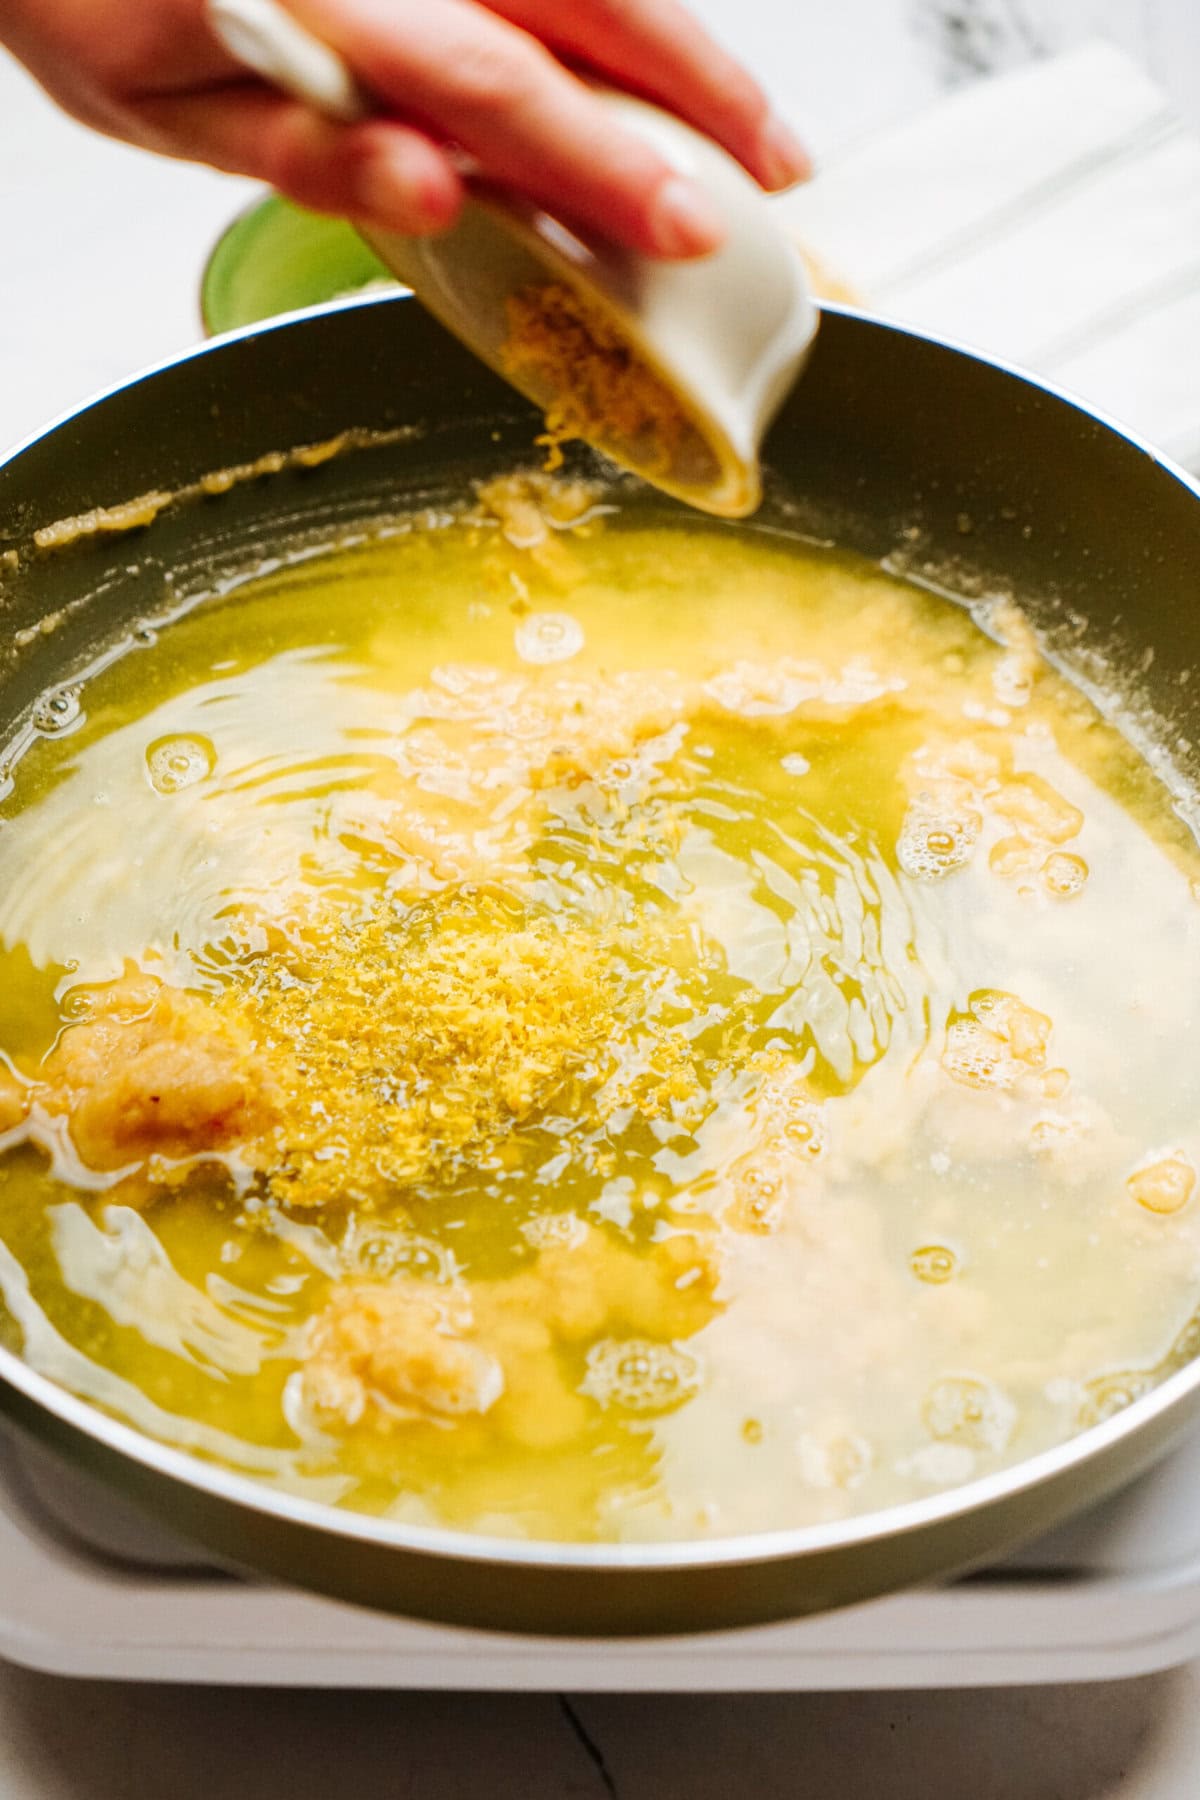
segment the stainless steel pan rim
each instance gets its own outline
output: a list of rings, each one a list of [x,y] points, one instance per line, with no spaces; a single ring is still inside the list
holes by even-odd
[[[6,1384],[80,1434],[101,1443],[144,1468],[211,1493],[264,1516],[283,1519],[352,1540],[468,1562],[587,1571],[727,1567],[792,1559],[906,1535],[1019,1496],[1117,1446],[1200,1390],[1200,1358],[1106,1420],[1059,1445],[995,1473],[918,1500],[833,1523],[713,1539],[641,1543],[577,1543],[554,1540],[524,1540],[406,1524],[305,1499],[271,1487],[268,1482],[228,1472],[188,1452],[167,1446],[112,1418],[35,1371],[11,1351],[0,1349],[0,1383]]]
[[[281,1572],[266,1551],[272,1524],[292,1533],[286,1573],[331,1592],[369,1598],[369,1583],[346,1580],[344,1556],[333,1573],[309,1572],[297,1563],[295,1546],[311,1543],[396,1555],[407,1567],[492,1571],[514,1585],[493,1594],[477,1622],[493,1625],[504,1618],[504,1592],[512,1592],[513,1624],[560,1631],[576,1627],[553,1617],[557,1576],[576,1592],[603,1593],[603,1577],[639,1576],[671,1597],[670,1575],[713,1578],[694,1623],[699,1627],[793,1614],[806,1607],[793,1576],[774,1602],[760,1580],[740,1612],[719,1573],[814,1566],[843,1552],[876,1569],[895,1545],[904,1580],[962,1567],[1057,1519],[1089,1496],[1099,1497],[1154,1458],[1200,1407],[1200,1360],[1191,1363],[1102,1423],[1010,1467],[922,1499],[838,1522],[703,1540],[583,1543],[491,1537],[399,1522],[305,1499],[154,1440],[75,1396],[0,1347],[0,1404],[19,1424],[168,1510],[163,1496],[174,1494],[186,1526],[205,1539],[204,1496],[245,1520],[257,1560]],[[1058,387],[972,349],[864,314],[858,308],[826,306],[823,310],[848,328],[952,354],[1021,386],[1030,400],[1048,400],[1074,415],[1072,429],[1101,428],[1159,471],[1156,480],[1179,483],[1191,506],[1200,507],[1200,483],[1139,437]],[[354,296],[231,332],[154,366],[64,414],[0,458],[0,471],[102,403],[203,359],[342,315],[415,304],[403,296]],[[579,1615],[587,1629],[677,1629],[685,1604],[671,1601],[661,1626],[618,1597],[608,1626],[603,1599]],[[896,1581],[871,1575],[817,1586],[812,1604],[826,1605],[880,1591]],[[442,1607],[427,1585],[410,1610],[471,1623],[472,1605],[460,1597]],[[551,1601],[522,1606],[519,1572],[547,1577]],[[214,1524],[207,1541],[227,1546],[231,1532]],[[970,1520],[994,1515],[999,1529],[971,1529]],[[380,1601],[407,1610],[403,1591]],[[940,1527],[947,1527],[944,1554],[933,1548]],[[904,1539],[921,1540],[919,1552],[900,1549]]]

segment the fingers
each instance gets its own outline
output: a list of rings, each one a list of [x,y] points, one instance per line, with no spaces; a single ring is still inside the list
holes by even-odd
[[[419,130],[381,118],[347,126],[324,119],[303,105],[254,86],[234,86],[183,97],[143,98],[137,105],[135,131],[144,146],[181,158],[202,160],[220,168],[264,180],[304,206],[408,234],[427,234],[451,225],[464,199],[462,184],[442,150]]]
[[[677,174],[655,148],[617,126],[590,90],[532,35],[470,0],[290,0],[296,16],[343,54],[380,101],[437,138],[456,142],[474,158],[490,180],[523,192],[561,218],[650,255],[678,258],[708,254],[723,238],[723,224],[704,192]]]
[[[764,187],[777,191],[811,174],[808,155],[785,121],[773,112],[764,92],[739,62],[720,48],[679,0],[588,0],[564,5],[561,0],[491,0],[496,10],[561,53],[611,78],[617,85],[663,104],[729,150]]]
[[[462,180],[443,145],[459,145],[489,180],[522,193],[566,222],[654,256],[682,258],[707,254],[723,240],[724,224],[711,200],[639,135],[614,124],[612,114],[562,59],[569,59],[662,103],[725,145],[765,186],[786,186],[806,168],[803,151],[773,114],[759,86],[701,30],[676,0],[309,0],[288,0],[298,19],[343,56],[381,105],[381,117],[367,123],[337,125],[260,87],[230,84],[191,94],[144,94],[136,103],[142,139],[171,154],[194,157],[269,181],[302,204],[402,232],[432,232],[452,222],[463,200]]]

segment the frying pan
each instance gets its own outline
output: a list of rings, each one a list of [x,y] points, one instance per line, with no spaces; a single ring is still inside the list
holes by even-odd
[[[529,459],[540,420],[405,297],[341,303],[226,337],[131,381],[54,425],[0,463],[0,558],[0,591],[0,742],[8,740],[38,695],[69,678],[120,631],[163,609],[166,582],[175,601],[258,558],[285,534],[318,540],[365,518],[462,492],[467,480]],[[827,308],[812,363],[768,439],[769,493],[761,524],[834,541],[918,574],[968,598],[996,586],[1015,589],[1061,662],[1086,674],[1094,652],[1119,650],[1130,706],[1182,777],[1200,732],[1200,682],[1187,680],[1200,652],[1200,488],[1144,446],[1045,385],[955,348],[849,311]],[[564,1634],[670,1633],[743,1625],[830,1608],[987,1562],[1133,1477],[1167,1449],[1200,1408],[1200,1360],[1120,1412],[1055,1449],[945,1493],[846,1521],[708,1542],[567,1545],[493,1539],[362,1516],[281,1493],[157,1443],[76,1398],[22,1361],[19,1329],[1,1319],[0,1408],[23,1430],[227,1561],[366,1606],[480,1627]],[[205,474],[352,430],[378,435],[365,447],[321,463],[241,480],[221,497],[169,504],[144,531],[95,534],[53,554],[28,551],[37,528],[151,491],[179,490]]]

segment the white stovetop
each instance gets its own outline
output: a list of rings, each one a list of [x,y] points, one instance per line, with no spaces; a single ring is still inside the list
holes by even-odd
[[[407,1694],[131,1687],[73,1683],[0,1666],[0,1800],[422,1800],[713,1800],[752,1787],[756,1800],[1136,1800],[1194,1800],[1200,1789],[1200,1667],[1104,1686],[866,1695],[593,1697]],[[227,178],[156,162],[96,139],[59,117],[0,53],[0,447],[96,389],[196,336],[195,289],[204,246],[252,189]],[[695,8],[743,51],[801,123],[819,155],[915,110],[945,87],[1101,33],[1140,59],[1200,125],[1200,7],[1197,0],[764,0],[694,0]]]

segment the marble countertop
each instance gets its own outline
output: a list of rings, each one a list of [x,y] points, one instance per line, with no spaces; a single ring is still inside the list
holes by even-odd
[[[322,1694],[76,1684],[0,1666],[0,1795],[5,1800],[250,1800],[399,1800],[606,1800],[709,1800],[751,1787],[757,1799],[870,1800],[1193,1800],[1200,1786],[1200,1666],[1115,1685],[915,1694],[681,1697]],[[195,293],[205,246],[254,189],[230,178],[159,162],[94,138],[56,113],[21,72],[0,54],[0,217],[6,248],[0,291],[0,444],[12,442],[100,386],[191,342],[198,333]],[[757,67],[822,156],[913,112],[945,90],[1101,34],[1138,58],[1200,127],[1200,8],[1195,0],[744,0],[695,0],[697,10]]]

